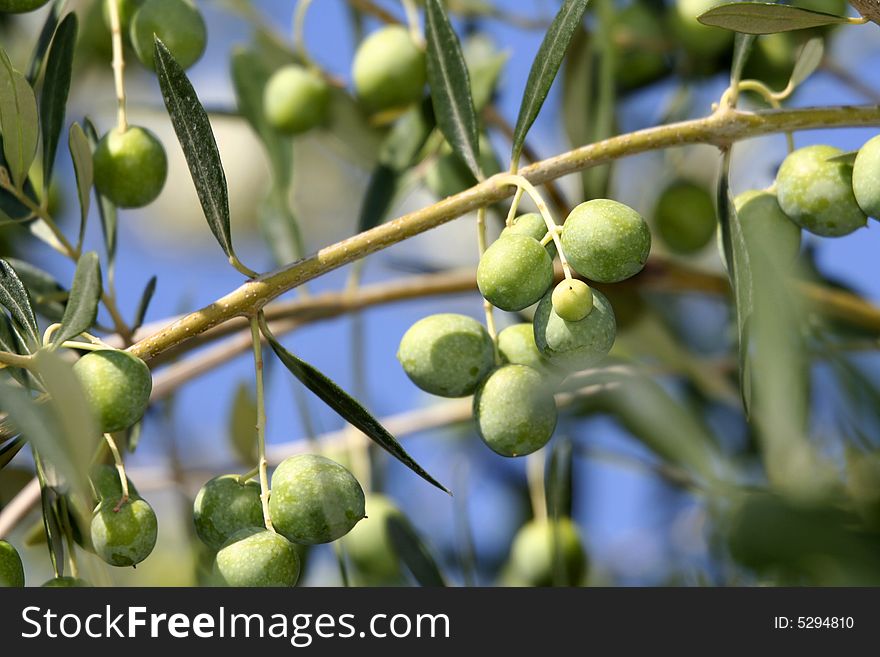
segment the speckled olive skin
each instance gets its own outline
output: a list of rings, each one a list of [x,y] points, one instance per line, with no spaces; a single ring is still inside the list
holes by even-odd
[[[259,527],[253,527],[241,530],[232,536],[217,553],[214,564],[214,575],[219,585],[232,587],[293,587],[299,578],[300,564],[296,546],[279,534]]]
[[[281,534],[293,542],[310,545],[331,542],[347,534],[365,515],[363,490],[353,475],[341,465],[322,456],[314,455],[298,455],[284,460],[273,473],[269,508],[274,527]]]
[[[9,587],[19,588],[24,586],[25,578],[22,562],[20,557],[16,549],[11,544],[4,540],[0,540],[0,588]]]
[[[402,26],[389,26],[380,29],[368,36],[359,46],[353,61],[352,76],[356,94],[365,107],[372,112],[397,108],[412,104],[421,98],[426,81],[426,54],[412,39],[408,30]]]
[[[207,482],[199,491],[194,502],[193,511],[193,519],[197,534],[204,543],[216,551],[234,534],[243,529],[261,526],[264,522],[260,497],[260,487],[257,481],[251,480],[243,484],[239,480],[239,475],[228,474],[216,477]]]
[[[477,271],[477,284],[482,295],[495,306],[505,311],[519,311],[537,302],[546,292],[552,284],[554,275],[552,261],[547,251],[537,240],[522,234],[509,234],[498,239],[485,251],[480,260]]]
[[[115,1],[119,7],[120,23],[123,33],[127,35],[134,13],[143,5],[145,0],[104,0],[102,10],[103,19],[106,26],[111,29],[110,4]]]
[[[542,355],[535,342],[534,331],[532,323],[520,323],[505,328],[498,334],[498,348],[504,363],[526,365],[543,374],[551,373],[547,359]]]
[[[73,368],[81,383],[86,397],[102,432],[113,432],[125,430],[141,419],[148,405],[152,386],[152,379],[149,369],[141,359],[122,351],[112,350],[101,350],[88,353],[78,360]]]
[[[82,579],[65,576],[66,577],[57,577],[49,580],[40,586],[44,588],[81,588],[90,587],[89,583]]]
[[[701,250],[710,242],[716,230],[717,225],[713,198],[705,188],[690,181],[678,180],[666,187],[658,199],[654,213],[655,227],[661,239],[674,253],[691,254]]]
[[[867,218],[858,205],[853,190],[852,166],[842,162],[832,162],[827,160],[843,153],[839,148],[825,145],[815,145],[799,149],[787,156],[780,167],[776,179],[778,202],[784,213],[804,229],[817,235],[833,237],[846,235],[866,225]]]
[[[591,280],[603,283],[619,282],[636,274],[644,267],[649,255],[651,244],[651,234],[646,222],[635,210],[621,203],[607,199],[597,199],[580,204],[574,208],[565,222],[561,237],[562,248],[570,264],[578,273]]]
[[[593,308],[589,315],[577,322],[566,322],[553,309],[551,294],[546,295],[539,304],[533,321],[535,341],[540,351],[550,360],[551,364],[573,371],[597,364],[611,351],[616,335],[616,322],[612,308],[607,298],[597,290],[593,290]]]
[[[9,13],[20,13],[29,12],[41,7],[49,2],[49,0],[0,0],[0,12]]]
[[[167,176],[167,160],[164,148],[156,136],[145,128],[131,126],[123,133],[117,127],[110,131],[101,139],[96,148],[93,159],[95,184],[102,195],[119,207],[128,208],[144,207],[156,199],[162,190]]]
[[[539,213],[528,213],[515,217],[511,225],[504,228],[498,238],[513,234],[523,234],[539,241],[543,240],[547,233],[547,226],[543,216]],[[545,246],[552,260],[556,255],[555,241],[551,241]]]
[[[207,39],[206,25],[199,9],[189,0],[146,0],[131,19],[130,32],[130,39],[139,60],[148,68],[155,70],[154,53],[154,35],[160,39],[183,69],[187,69],[198,61],[204,52]]]
[[[270,78],[264,91],[263,101],[265,115],[270,125],[280,132],[293,135],[305,132],[323,123],[327,114],[330,100],[329,86],[317,73],[297,65],[288,65],[277,70]]]
[[[698,57],[711,57],[717,55],[730,47],[733,40],[733,33],[724,29],[703,25],[695,19],[716,5],[722,4],[728,0],[675,0],[670,10],[670,20],[672,29],[675,35],[692,55]]]
[[[100,503],[93,516],[91,524],[91,540],[96,554],[108,564],[121,567],[133,566],[147,558],[154,548],[157,537],[157,521],[155,513],[147,502],[139,498],[127,501],[118,512],[114,510],[119,500],[106,499]]]
[[[577,322],[588,316],[592,310],[593,306],[592,290],[586,283],[577,279],[565,279],[557,284],[551,294],[551,300],[554,312],[562,319],[569,322]]]
[[[485,327],[474,319],[463,315],[446,313],[431,315],[416,322],[402,337],[398,351],[397,357],[409,378],[422,390],[443,397],[462,397],[473,393],[479,383],[494,366],[494,347]]]
[[[367,517],[356,525],[342,540],[345,552],[361,580],[365,583],[374,585],[391,584],[399,581],[402,575],[401,565],[391,541],[388,526],[392,519],[403,523],[407,520],[393,501],[384,495],[374,493],[366,496],[365,506]]]
[[[493,371],[478,389],[473,402],[474,415],[481,438],[494,452],[507,457],[523,456],[534,452],[546,445],[552,436],[557,420],[557,412],[554,398],[544,378],[535,370],[525,365],[504,365]]]
[[[880,218],[880,136],[875,136],[863,145],[856,158],[853,167],[852,180],[854,195],[862,211],[867,215],[876,219]]]
[[[738,195],[733,202],[750,252],[758,251],[774,262],[783,265],[794,262],[800,252],[801,240],[801,228],[790,219],[780,208],[775,194],[767,191],[749,190]],[[726,262],[720,228],[717,232],[719,251],[726,267]]]
[[[101,464],[92,469],[90,477],[99,501],[106,499],[117,501],[122,497],[122,488],[118,472],[114,466],[105,464]],[[139,497],[138,491],[130,478],[127,478],[128,493],[132,497]]]
[[[581,584],[588,568],[587,558],[577,528],[569,518],[561,518],[554,523],[550,521],[531,521],[520,529],[512,542],[508,571],[511,584],[523,586],[576,586]],[[559,573],[553,571],[557,561],[559,565]]]

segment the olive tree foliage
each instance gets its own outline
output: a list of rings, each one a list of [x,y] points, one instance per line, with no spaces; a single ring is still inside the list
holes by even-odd
[[[192,508],[199,583],[230,586],[292,586],[302,580],[312,546],[331,543],[345,585],[487,583],[521,586],[584,585],[604,575],[587,553],[590,530],[575,523],[577,463],[603,455],[570,435],[597,417],[609,418],[650,456],[626,460],[692,497],[704,516],[711,566],[686,569],[707,583],[876,584],[880,581],[879,392],[859,357],[877,346],[880,310],[824,273],[815,261],[815,239],[857,240],[880,210],[880,141],[848,153],[832,144],[795,149],[796,133],[817,128],[880,127],[880,111],[875,104],[785,107],[818,71],[836,76],[860,94],[874,94],[854,73],[841,69],[826,46],[843,33],[875,30],[876,2],[722,2],[711,0],[563,0],[547,20],[514,15],[490,2],[348,0],[357,50],[350,71],[324,71],[304,47],[309,0],[296,2],[292,40],[263,21],[256,2],[230,1],[222,8],[253,24],[253,40],[234,49],[227,67],[237,99],[235,108],[206,107],[186,72],[204,53],[207,27],[197,4],[186,0],[110,0],[88,3],[0,0],[1,29],[18,30],[22,13],[42,9],[43,27],[28,36],[31,56],[19,60],[0,48],[0,222],[8,238],[0,265],[0,484],[0,535],[47,546],[55,587],[113,582],[107,572],[151,559],[162,522],[125,470],[148,408],[162,405],[182,385],[244,351],[253,354],[254,383],[239,390],[230,412],[231,434],[242,471],[195,482],[183,463],[180,480],[199,489]],[[139,290],[116,288],[117,224],[130,208],[149,207],[167,182],[167,146],[152,130],[128,123],[125,73],[134,66],[151,72],[187,165],[210,236],[245,282],[206,307],[145,324],[160,273]],[[411,471],[410,486],[432,487],[440,497],[461,483],[438,479],[406,451],[405,435],[461,423],[494,459],[525,459],[532,518],[518,530],[500,564],[480,566],[465,503],[452,500],[462,530],[453,558],[440,554],[369,475],[388,457]],[[403,333],[397,359],[414,386],[448,400],[402,417],[382,418],[283,342],[284,335],[303,325],[387,303],[430,297],[436,309]],[[294,149],[302,135],[324,131],[351,143],[368,132],[372,164],[354,236],[307,253],[292,199]],[[258,215],[276,270],[257,272],[238,257],[226,175],[212,125],[219,114],[244,122],[256,135],[272,176]],[[366,256],[474,212],[477,270],[403,272],[393,281],[362,286],[360,276]],[[349,429],[285,451],[266,444],[265,367],[276,360],[305,389],[342,418]],[[470,47],[475,35],[497,20],[543,33],[512,121],[496,105],[508,57],[500,50]],[[117,125],[99,127],[87,116],[69,116],[68,96],[90,48],[116,88]],[[774,184],[764,189],[731,189],[740,141],[771,134],[788,136]],[[653,207],[636,209],[614,197],[626,184],[622,159],[652,151],[663,154],[668,175],[656,182]],[[629,133],[619,131],[626,110],[663,86],[675,92],[660,124]],[[529,132],[540,115],[555,110],[572,149],[541,161]],[[25,241],[40,241],[76,265],[70,281],[58,281],[37,261],[16,257]],[[72,169],[80,224],[61,227],[53,198],[59,174]],[[703,314],[688,309],[694,296],[728,315],[709,352],[693,336]],[[28,579],[16,547],[0,540],[0,585],[21,586]],[[722,78],[727,84],[708,115],[695,117],[688,91]],[[306,283],[353,262],[347,289],[309,296]],[[483,297],[480,318],[444,312],[442,296],[457,293]],[[715,180],[681,163],[701,143],[715,148]],[[818,380],[838,391],[831,423],[818,421],[814,387]],[[412,189],[429,190],[437,203],[393,218]],[[84,250],[87,221],[101,223],[101,252]],[[139,299],[133,318],[118,310],[121,299]],[[195,347],[215,340],[219,347],[191,354]],[[553,88],[560,102],[544,105]]]

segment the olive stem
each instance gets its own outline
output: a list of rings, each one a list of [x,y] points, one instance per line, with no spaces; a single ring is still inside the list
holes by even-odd
[[[270,491],[267,470],[266,447],[266,423],[265,396],[263,376],[264,363],[262,353],[262,341],[257,313],[250,318],[250,324],[255,374],[257,413],[257,422],[256,426],[258,445],[258,469],[261,492],[261,502],[265,526],[267,530],[274,531],[269,510],[269,503]]]
[[[238,271],[249,279],[259,278],[260,274],[249,268],[241,262],[237,256],[233,254],[229,258],[229,263]]]
[[[240,485],[244,485],[248,481],[259,474],[260,469],[258,465],[250,470],[238,476],[238,481]]]
[[[757,80],[742,80],[738,86],[740,91],[751,91],[758,94],[774,109],[781,109],[781,101],[788,97],[793,92],[794,88],[790,82],[787,87],[781,92],[774,92],[764,83]],[[789,131],[785,133],[789,154],[795,150],[793,133]]]
[[[540,450],[531,454],[526,457],[526,470],[530,499],[534,517],[537,520],[547,520],[547,509],[546,494],[544,478],[544,459],[541,455],[544,450]]]
[[[124,75],[125,65],[120,13],[117,0],[110,0],[109,5],[109,13],[111,28],[112,49],[113,53],[112,66],[118,106],[117,115],[117,121],[119,132],[125,132],[128,128],[126,105],[126,96],[124,84]]]
[[[68,505],[66,496],[61,496],[59,500],[62,529],[64,533],[71,576],[78,579],[79,573],[77,561],[75,552],[75,548],[68,510]]]
[[[0,362],[4,367],[8,366],[29,369],[33,364],[33,357],[29,355],[25,356],[5,351],[0,351]]]
[[[101,345],[89,342],[71,341],[66,341],[61,344],[63,348],[86,351],[100,351],[113,348],[106,345]]]
[[[520,202],[525,191],[523,187],[518,187],[512,201],[506,220],[506,226],[508,227],[512,226],[519,207]]]
[[[307,12],[312,3],[312,0],[298,0],[294,13],[293,22],[293,41],[294,49],[305,65],[314,69],[318,68],[316,64],[309,54],[305,42],[305,21]]]
[[[494,308],[490,302],[484,298],[483,304],[486,320],[487,330],[494,346],[496,363],[500,362],[500,356],[497,344],[497,329],[494,317]],[[487,248],[486,223],[486,206],[481,206],[477,212],[477,235],[479,252],[481,259]]]
[[[128,482],[123,459],[121,455],[115,440],[110,433],[104,433],[104,438],[109,448],[114,460],[115,467],[119,477],[122,495],[119,501],[113,509],[114,512],[118,512],[124,503],[129,500],[129,493]]]
[[[554,242],[563,272],[566,279],[572,279],[572,273],[562,248],[561,241],[558,230],[559,226],[553,219],[549,209],[539,192],[528,180],[521,176],[516,174],[507,174],[498,176],[501,184],[506,184],[518,187],[528,193],[537,207],[545,222],[547,228],[547,232],[552,238]]]
[[[413,41],[421,47],[424,47],[424,41],[421,30],[417,8],[413,0],[400,0],[406,15],[407,24]]]

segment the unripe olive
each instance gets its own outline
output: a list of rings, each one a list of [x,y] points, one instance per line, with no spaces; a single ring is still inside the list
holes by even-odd
[[[504,362],[511,364],[517,364],[529,366],[540,373],[548,373],[549,364],[546,358],[542,355],[535,342],[534,331],[532,323],[520,323],[505,328],[498,335],[498,350]]]
[[[270,125],[280,132],[287,134],[297,134],[305,132],[321,124],[327,115],[330,98],[329,86],[320,75],[313,71],[300,66],[291,64],[278,69],[270,78],[264,90],[263,103],[266,117]]]
[[[462,397],[473,393],[479,383],[495,364],[494,345],[484,326],[472,318],[458,314],[445,313],[432,315],[420,320],[407,330],[400,342],[397,357],[409,378],[422,390],[442,397]]]
[[[425,184],[432,193],[439,198],[444,198],[455,195],[477,183],[473,174],[461,158],[447,146],[431,164],[425,175]],[[490,142],[485,136],[481,135],[479,144],[480,150],[478,161],[484,175],[489,176],[499,173],[500,167]]]
[[[162,190],[167,176],[167,160],[164,148],[156,136],[150,131],[141,127],[132,126],[122,133],[117,127],[108,132],[99,142],[94,153],[94,177],[96,186],[102,195],[119,207],[128,208],[143,207],[156,199]]]
[[[566,279],[557,284],[551,295],[551,300],[554,312],[562,319],[569,322],[577,322],[589,315],[593,307],[592,290],[586,283],[577,279]]]
[[[780,167],[776,179],[778,202],[784,213],[803,228],[817,235],[833,237],[846,235],[866,225],[867,218],[857,203],[853,190],[853,167],[845,162],[828,161],[844,153],[839,148],[825,145],[815,145],[799,149],[788,155]]]
[[[669,185],[661,194],[655,207],[654,218],[656,228],[660,236],[672,251],[687,254],[694,253],[702,249],[711,241],[716,229],[716,221],[714,201],[710,194],[704,187],[685,180],[678,180]]]
[[[569,518],[559,518],[556,522],[545,520],[534,520],[522,527],[512,542],[509,563],[510,574],[514,582],[521,585],[534,587],[559,585],[566,586],[576,586],[581,584],[588,569],[587,557],[575,524]]]
[[[525,365],[504,365],[493,371],[477,390],[473,402],[474,415],[481,438],[496,453],[509,457],[523,456],[535,452],[546,444],[551,438],[557,422],[557,412],[554,398],[544,378],[535,370]]]
[[[118,501],[107,499],[101,502],[95,511],[91,523],[91,541],[97,555],[108,564],[121,567],[133,566],[147,558],[154,548],[157,537],[157,520],[154,511],[146,501],[138,498],[126,501],[117,512],[116,508]]]
[[[371,34],[360,44],[354,57],[352,74],[354,87],[358,97],[368,110],[372,112],[403,107],[412,104],[421,98],[426,81],[426,62],[425,53],[413,40],[408,30],[402,26],[395,25],[382,28]]]
[[[511,225],[504,228],[498,238],[513,234],[522,234],[541,242],[547,234],[547,225],[543,217],[540,213],[528,213],[515,217]],[[545,247],[552,260],[556,255],[555,241],[550,241]]]
[[[402,574],[401,565],[392,543],[389,526],[389,522],[407,522],[405,517],[393,501],[384,495],[375,493],[367,495],[365,503],[366,517],[353,528],[342,540],[346,553],[354,567],[366,584],[392,584],[398,581]]]
[[[870,217],[880,218],[880,136],[875,136],[864,144],[858,153],[853,166],[852,177],[853,191],[856,199],[862,211]]]
[[[113,466],[105,464],[101,464],[92,469],[90,477],[99,501],[106,499],[112,500],[118,502],[123,493],[118,470]],[[139,496],[136,487],[130,479],[126,476],[129,496],[134,498]]]
[[[766,191],[748,190],[738,195],[733,202],[749,251],[763,252],[766,258],[782,265],[792,263],[799,254],[801,242],[801,229],[782,210],[774,193]],[[718,234],[719,250],[726,267],[726,259],[719,229]]]
[[[296,547],[282,535],[260,527],[244,528],[233,535],[216,554],[214,565],[214,574],[219,585],[233,587],[293,587],[299,578],[300,570],[300,562]]]
[[[495,306],[505,311],[519,311],[537,302],[552,284],[554,274],[552,261],[547,251],[536,239],[520,234],[513,233],[499,238],[482,254],[477,271],[477,284],[482,295]]]
[[[0,0],[0,12],[7,13],[23,13],[32,11],[41,7],[46,4],[50,0]]]
[[[90,584],[83,579],[66,576],[62,577],[56,577],[46,582],[40,586],[46,588],[73,588],[90,587]]]
[[[536,310],[533,322],[536,343],[541,352],[550,360],[551,364],[570,370],[582,369],[597,364],[611,351],[616,335],[616,323],[613,311],[607,298],[597,290],[592,290],[593,309],[584,319],[574,322],[565,321],[554,311],[551,294],[546,295],[539,304]]]
[[[108,29],[112,27],[111,16],[111,3],[115,1],[118,7],[120,22],[120,26],[124,34],[128,34],[132,18],[134,14],[146,0],[104,0],[102,10],[103,18],[104,22]]]
[[[193,511],[194,524],[199,538],[211,548],[217,550],[234,534],[242,529],[261,526],[264,521],[260,496],[261,492],[259,484],[254,479],[241,484],[239,476],[230,474],[216,477],[207,482],[199,491],[194,502]]]
[[[0,588],[7,587],[12,587],[19,588],[24,586],[25,580],[23,565],[17,550],[11,544],[4,540],[0,540]]]
[[[658,49],[657,45],[665,43],[666,39],[660,17],[651,9],[640,3],[634,3],[616,12],[612,24],[612,38],[618,49],[614,59],[615,69],[615,81],[625,89],[636,88],[656,80],[668,70],[668,66]]]
[[[671,20],[673,32],[688,52],[697,57],[711,57],[719,54],[729,48],[733,40],[733,33],[723,29],[704,25],[697,21],[697,17],[717,5],[722,4],[727,0],[675,0],[672,10]]]
[[[187,69],[199,60],[204,52],[207,38],[206,26],[200,10],[190,0],[146,0],[143,4],[132,16],[130,28],[130,39],[138,58],[146,67],[155,70],[154,53],[154,36],[160,39],[183,69]]]
[[[284,460],[273,473],[269,508],[273,524],[276,530],[291,541],[303,544],[315,544],[331,542],[347,534],[365,515],[363,490],[353,475],[341,465],[322,456],[305,454],[294,456]]]
[[[152,379],[149,369],[142,360],[124,351],[107,349],[87,353],[75,363],[73,369],[82,385],[84,393],[102,432],[114,432],[124,430],[132,426],[141,419],[148,405],[152,386]]]
[[[596,282],[609,283],[622,281],[638,273],[647,261],[651,245],[651,234],[646,222],[635,210],[621,203],[606,199],[597,199],[580,204],[572,210],[565,222],[561,237],[562,249],[571,266],[581,275]]]

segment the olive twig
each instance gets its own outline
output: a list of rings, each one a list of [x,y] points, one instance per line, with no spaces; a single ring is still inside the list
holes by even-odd
[[[4,367],[10,366],[27,369],[33,365],[33,359],[31,355],[26,356],[4,351],[0,351],[0,363]]]
[[[512,200],[510,208],[505,222],[507,227],[512,226],[519,207],[520,202],[525,191],[523,187],[518,187],[516,192]]]
[[[256,425],[258,446],[258,469],[261,494],[260,496],[266,530],[274,531],[269,509],[269,498],[270,494],[267,470],[266,449],[266,424],[265,397],[263,375],[264,364],[262,353],[262,341],[257,313],[250,318],[251,337],[254,360],[257,411],[257,421]]]
[[[307,12],[312,3],[312,0],[298,0],[294,13],[293,20],[293,44],[296,52],[307,67],[318,70],[318,66],[310,56],[305,43],[305,20]]]
[[[123,460],[115,440],[112,435],[108,433],[104,433],[104,439],[113,457],[115,466],[119,477],[121,488],[121,498],[112,511],[118,512],[125,503],[129,500],[130,496],[127,477]]]
[[[248,481],[259,474],[260,466],[256,466],[245,473],[238,476],[238,480],[240,485],[244,485]]]
[[[494,309],[492,305],[488,300],[484,299],[483,303],[486,319],[487,330],[492,340],[494,346],[496,362],[500,359],[497,342],[497,330],[494,318]],[[477,210],[477,232],[479,252],[481,259],[487,248],[486,227],[486,207],[484,206]]]
[[[406,17],[407,24],[411,34],[413,41],[423,47],[424,43],[419,22],[418,11],[415,2],[412,0],[401,0],[401,1]]]
[[[114,76],[114,82],[118,105],[117,116],[118,129],[122,133],[128,129],[126,106],[126,94],[124,84],[124,75],[125,65],[120,13],[119,7],[116,0],[112,0],[109,4],[109,13],[113,56],[112,65]]]
[[[530,454],[526,458],[526,471],[530,500],[535,520],[547,520],[547,508],[545,484],[543,449]]]
[[[740,81],[738,87],[740,91],[751,91],[758,94],[774,109],[782,109],[781,101],[789,97],[794,90],[795,87],[789,82],[785,89],[779,92],[775,92],[762,82],[758,80],[750,80]],[[785,133],[786,139],[789,152],[793,152],[795,149],[793,133],[789,131]]]

